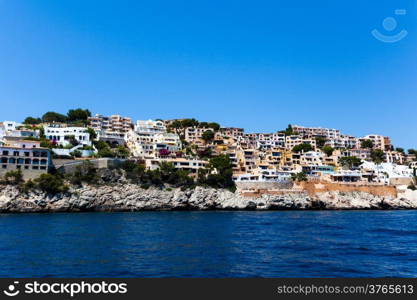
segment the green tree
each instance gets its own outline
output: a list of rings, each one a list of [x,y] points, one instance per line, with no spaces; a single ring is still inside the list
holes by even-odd
[[[200,124],[199,123],[196,119],[192,118],[194,119],[185,119],[181,120],[181,126],[182,128],[191,127],[196,127]]]
[[[121,168],[126,171],[126,178],[127,178],[135,182],[143,182],[146,169],[144,164],[138,163],[134,161],[128,160],[127,160],[122,163]]]
[[[417,155],[417,150],[413,149],[408,149],[408,154],[411,155]]]
[[[347,157],[341,157],[339,160],[339,162],[341,165],[350,169],[356,168],[360,166],[362,162],[360,158],[353,156],[349,156]]]
[[[97,155],[98,157],[107,158],[111,158],[115,157],[115,153],[109,148],[111,147],[106,147],[108,148],[105,148],[98,150]]]
[[[325,146],[321,149],[327,156],[331,156],[333,154],[334,150],[335,149],[330,146]]]
[[[210,148],[205,148],[204,150],[198,151],[198,153],[197,154],[200,159],[206,160],[211,158],[212,156],[212,149]],[[193,154],[192,150],[191,149],[191,154]],[[188,152],[187,153],[188,155]]]
[[[81,121],[87,121],[88,117],[92,116],[91,115],[91,113],[88,109],[84,109],[86,110],[79,108],[75,109],[70,109],[67,114],[67,117],[68,121],[72,122]]]
[[[130,154],[129,150],[124,146],[123,145],[119,145],[115,150],[115,157],[116,157],[124,159],[128,158]]]
[[[69,154],[74,157],[79,158],[82,156],[82,152],[78,150],[75,150]]]
[[[20,169],[13,171],[9,171],[5,173],[4,177],[5,181],[9,184],[16,185],[18,185],[23,182],[23,175]]]
[[[220,126],[219,124],[214,122],[211,122],[207,124],[207,127],[213,129],[215,131],[216,131],[220,130]]]
[[[62,193],[63,192],[67,192],[69,188],[68,186],[64,184],[64,181],[62,177],[58,174],[41,174],[39,177],[34,180],[34,182],[39,189],[47,193],[52,194]]]
[[[374,163],[378,165],[379,164],[380,164],[384,161],[385,155],[384,151],[383,151],[380,149],[374,149],[376,150],[372,150],[371,154],[371,158]]]
[[[202,139],[207,143],[212,141],[214,139],[215,135],[213,131],[211,130],[206,130],[208,131],[204,131],[202,135]]]
[[[303,143],[304,144],[300,144],[293,147],[292,151],[295,153],[306,152],[311,151],[313,150],[313,146],[312,148],[311,144]]]
[[[90,140],[93,141],[97,138],[97,134],[95,130],[89,127],[87,129],[88,134],[89,132]]]
[[[403,148],[398,147],[394,149],[396,150],[395,151],[399,152],[403,154],[405,154],[405,149]]]
[[[75,171],[67,176],[70,182],[75,185],[80,185],[84,182],[90,184],[94,184],[98,182],[99,178],[97,173],[97,169],[95,167],[93,163],[88,160],[86,161],[85,161],[80,165],[76,167]]]
[[[102,141],[94,141],[93,143],[97,150],[101,150],[105,149],[110,148],[108,144],[106,142]]]
[[[232,162],[228,155],[221,155],[217,156],[210,159],[207,170],[206,172],[202,171],[205,176],[199,175],[199,183],[208,185],[214,188],[227,188],[233,191],[235,190],[235,184],[233,180]]]
[[[58,122],[62,123],[67,121],[67,117],[64,115],[54,112],[46,112],[42,117],[42,121],[47,123]]]
[[[373,144],[372,140],[366,139],[368,140],[363,140],[361,143],[361,148],[366,149],[372,149],[374,146],[374,142]]]
[[[23,123],[25,124],[32,125],[36,125],[41,123],[43,121],[40,118],[28,117],[26,118],[25,119]]]
[[[295,135],[295,132],[293,130],[292,125],[289,124],[285,131],[284,132],[286,136],[290,136]]]
[[[326,138],[322,137],[316,137],[315,140],[316,140],[316,144],[318,148],[322,148],[324,147],[326,142]]]
[[[73,135],[69,135],[71,136],[66,137],[69,143],[73,146],[74,146],[74,147],[79,145],[79,143],[75,136]]]
[[[291,180],[295,182],[299,182],[306,181],[308,180],[307,175],[303,172],[298,172],[300,173],[292,174],[291,176]]]

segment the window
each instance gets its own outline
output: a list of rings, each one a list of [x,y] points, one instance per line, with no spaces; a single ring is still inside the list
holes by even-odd
[[[40,168],[37,166],[32,166],[33,171],[34,170],[38,170]]]
[[[3,170],[4,169],[7,169],[7,165],[2,165]]]
[[[30,156],[30,152],[24,152],[24,156],[29,157]]]
[[[9,155],[9,151],[3,151],[2,154],[5,155]]]
[[[13,156],[19,156],[19,151],[14,151],[13,154]]]

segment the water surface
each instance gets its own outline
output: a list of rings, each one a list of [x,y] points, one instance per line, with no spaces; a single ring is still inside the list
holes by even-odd
[[[108,213],[36,214],[0,214],[0,277],[386,277],[417,277],[417,211],[282,211],[278,212],[164,212]]]

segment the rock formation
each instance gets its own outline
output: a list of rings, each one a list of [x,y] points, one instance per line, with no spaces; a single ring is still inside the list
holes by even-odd
[[[11,212],[69,212],[92,211],[132,211],[155,210],[277,210],[300,209],[328,209],[332,210],[353,209],[417,209],[417,193],[409,190],[401,194],[397,198],[386,196],[376,196],[363,192],[342,192],[334,191],[317,193],[312,196],[304,192],[279,195],[264,195],[248,197],[230,191],[199,187],[189,190],[173,189],[169,188],[161,189],[153,187],[144,190],[139,185],[115,183],[101,186],[87,185],[80,187],[72,187],[68,193],[63,194],[49,195],[36,190],[27,193],[22,193],[15,187],[10,185],[0,186],[0,212],[4,213]]]

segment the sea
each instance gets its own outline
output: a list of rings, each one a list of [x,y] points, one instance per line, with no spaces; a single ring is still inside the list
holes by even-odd
[[[0,277],[122,277],[230,278],[324,277],[417,277],[417,211],[253,211],[231,212],[223,211],[195,212],[174,212],[90,213],[0,214]]]

